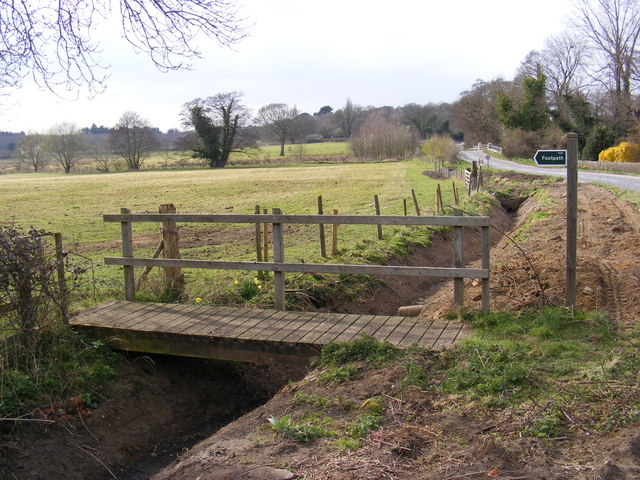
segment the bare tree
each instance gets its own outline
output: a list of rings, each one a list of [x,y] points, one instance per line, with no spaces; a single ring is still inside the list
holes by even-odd
[[[46,150],[62,167],[67,175],[77,165],[80,160],[85,147],[85,140],[82,133],[74,123],[63,122],[52,127],[46,136],[44,145]]]
[[[416,132],[408,126],[399,124],[395,121],[387,118],[380,113],[369,115],[367,119],[352,136],[349,143],[351,150],[358,159],[379,161],[387,159],[396,159],[400,160],[410,158],[416,153],[419,144]]]
[[[22,1],[0,0],[0,87],[20,86],[24,77],[30,74],[41,85],[53,90],[62,85],[67,91],[86,86],[91,96],[103,91],[106,78],[101,63],[101,49],[92,36],[100,22],[118,13],[123,36],[136,50],[146,53],[160,70],[173,70],[190,67],[185,61],[202,55],[195,44],[196,37],[202,35],[216,39],[223,46],[233,45],[246,36],[244,23],[233,0],[121,0],[117,2],[70,0],[44,0],[35,3]]]
[[[422,140],[426,140],[438,127],[438,119],[437,108],[434,104],[424,105],[420,105],[413,103],[404,106],[402,110],[404,121],[416,128]]]
[[[541,66],[547,79],[547,88],[552,97],[552,101],[557,104],[563,96],[571,94],[581,89],[584,85],[583,73],[587,63],[588,47],[585,41],[573,34],[566,32],[557,36],[548,38],[545,42],[545,47],[542,52],[542,59]]]
[[[509,89],[510,83],[498,78],[488,82],[477,80],[472,89],[461,93],[460,97],[452,108],[452,125],[455,130],[463,132],[465,141],[469,145],[479,142],[499,144],[502,130],[496,110],[496,103],[500,93]]]
[[[280,157],[285,155],[284,147],[286,140],[295,126],[295,122],[298,112],[296,107],[290,107],[286,104],[282,103],[273,103],[260,108],[257,115],[257,122],[278,139],[280,143]]]
[[[147,120],[141,118],[137,113],[129,111],[123,114],[114,128],[110,131],[109,142],[115,153],[122,157],[130,170],[139,170],[144,162],[149,156],[153,150],[159,146],[159,142],[154,131],[150,126]]]
[[[37,133],[30,133],[24,136],[23,136],[18,147],[18,154],[20,159],[30,164],[33,168],[35,173],[42,170],[46,163],[46,157],[43,145],[43,136]]]
[[[622,133],[626,130],[631,108],[631,92],[639,79],[640,39],[640,4],[635,0],[578,0],[575,25],[591,47],[594,64],[591,68],[591,78],[598,83],[610,94],[613,118],[616,119],[618,133]]]
[[[334,114],[334,120],[336,124],[345,138],[350,138],[354,131],[358,121],[361,119],[363,108],[358,105],[354,105],[351,100],[347,98],[345,105]]]

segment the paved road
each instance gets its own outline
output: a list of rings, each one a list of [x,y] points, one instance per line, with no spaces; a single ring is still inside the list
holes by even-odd
[[[548,175],[562,177],[566,178],[566,168],[562,167],[541,167],[524,165],[513,162],[492,157],[487,163],[485,159],[485,153],[476,151],[463,151],[460,156],[464,160],[469,161],[482,159],[486,167],[540,175]],[[608,185],[627,190],[640,192],[640,177],[621,174],[613,174],[593,172],[578,171],[578,181],[584,183],[599,183]]]

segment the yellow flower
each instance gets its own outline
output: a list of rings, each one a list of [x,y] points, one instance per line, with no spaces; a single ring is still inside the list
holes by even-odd
[[[198,304],[202,302],[204,300],[200,297],[197,297],[195,300],[196,303]]]
[[[262,289],[263,288],[262,285],[258,285],[257,287],[258,289]]]
[[[234,285],[238,285],[239,284],[238,280],[235,280],[234,283]]]
[[[253,281],[253,282],[255,285],[259,285],[260,283],[259,279],[258,278],[254,278]]]

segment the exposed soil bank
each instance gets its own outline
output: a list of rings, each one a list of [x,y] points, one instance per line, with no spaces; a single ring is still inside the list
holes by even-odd
[[[123,480],[146,479],[185,452],[193,445],[225,425],[267,401],[290,380],[300,379],[306,372],[306,365],[293,365],[287,368],[258,366],[176,357],[136,355],[132,354],[123,358],[121,380],[113,391],[105,392],[103,400],[92,416],[80,417],[70,405],[67,412],[70,416],[51,423],[20,422],[13,425],[3,425],[0,447],[0,479],[80,480],[117,478]]]

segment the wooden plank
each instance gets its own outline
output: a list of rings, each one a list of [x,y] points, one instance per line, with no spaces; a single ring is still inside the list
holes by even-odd
[[[377,333],[384,324],[385,324],[389,317],[382,315],[375,315],[373,319],[368,323],[363,328],[358,335],[367,335],[375,338]]]
[[[209,269],[271,271],[285,273],[290,272],[313,273],[348,274],[362,274],[392,276],[407,276],[453,278],[461,277],[468,278],[486,278],[490,275],[488,269],[474,268],[395,266],[372,265],[336,264],[289,263],[241,261],[218,261],[182,259],[135,258],[115,257],[104,257],[105,265],[125,265],[138,266],[196,268]]]
[[[303,318],[299,319],[300,325],[296,330],[280,340],[282,342],[297,343],[301,341],[301,339],[305,337],[315,330],[317,327],[322,326],[326,322],[328,315],[323,313],[315,312],[306,312]]]
[[[394,331],[387,337],[387,341],[391,343],[396,346],[400,344],[408,332],[412,329],[414,325],[418,322],[417,317],[403,317],[403,319]]]
[[[281,342],[286,338],[297,332],[302,328],[304,331],[305,324],[313,320],[318,315],[317,312],[296,312],[296,314],[292,321],[270,336],[265,340],[272,342]]]
[[[233,214],[213,214],[209,215],[203,214],[108,214],[103,216],[103,222],[165,222],[169,221],[191,223],[240,223],[253,224],[258,223],[325,224],[328,220],[326,215],[304,215],[264,214],[260,215],[250,214],[239,215]],[[331,217],[331,223],[358,225],[422,225],[479,227],[489,225],[490,217],[482,216],[394,216],[358,215],[337,215]]]
[[[135,317],[145,311],[146,305],[142,303],[129,302],[125,301],[101,310],[95,312],[95,315],[88,317],[80,318],[76,321],[84,324],[111,325],[111,326],[116,325],[127,324],[134,321]],[[75,318],[72,323],[76,322]]]
[[[206,309],[207,315],[204,315],[197,319],[194,323],[185,326],[179,333],[181,335],[190,335],[194,336],[199,335],[207,335],[211,332],[219,329],[223,324],[222,319],[226,318],[225,314],[232,314],[239,311],[240,309],[232,307],[215,308],[207,307]]]
[[[233,324],[229,323],[227,328],[220,330],[218,334],[230,338],[243,338],[242,335],[249,331],[253,331],[258,330],[264,327],[271,317],[278,314],[279,312],[275,310],[260,310],[255,312],[245,311],[241,316],[234,320]]]
[[[409,347],[414,344],[420,345],[420,342],[422,338],[429,329],[433,322],[433,321],[422,317],[418,317],[416,322],[413,327],[409,330],[405,336],[397,345],[401,348],[405,348]]]
[[[430,348],[434,348],[440,337],[443,333],[447,326],[449,322],[444,320],[434,320],[429,330],[429,334],[424,336],[421,343]]]
[[[212,314],[210,311],[203,309],[199,306],[195,305],[187,305],[181,306],[177,305],[171,307],[171,311],[177,318],[163,331],[166,333],[178,333],[187,328],[195,322],[204,317],[206,318]]]
[[[310,332],[299,339],[298,342],[307,344],[320,345],[319,338],[336,325],[341,323],[348,314],[337,314],[321,313],[322,318],[320,323],[313,328]]]
[[[153,303],[154,304],[146,304],[146,308],[141,313],[134,318],[135,322],[132,322],[128,325],[126,327],[132,330],[142,331],[147,330],[155,330],[155,326],[157,323],[157,317],[164,318],[170,316],[165,305]],[[120,327],[125,327],[126,324],[119,324]]]
[[[291,318],[295,317],[296,312],[291,312],[275,311],[268,318],[256,325],[234,334],[234,337],[238,339],[251,340],[258,340],[262,341],[273,333],[281,328],[281,324],[289,322]]]
[[[346,314],[339,322],[334,324],[315,340],[314,343],[320,345],[325,345],[333,341],[341,334],[353,323],[361,316],[358,315]]]
[[[333,337],[329,342],[337,342],[339,343],[353,341],[358,337],[359,333],[370,320],[374,317],[370,315],[353,315],[358,317],[352,322],[341,332]]]
[[[455,322],[448,322],[447,327],[443,330],[442,334],[434,344],[433,348],[438,349],[447,348],[451,346],[454,342],[463,328],[465,326],[461,323]]]
[[[198,323],[197,328],[196,326],[183,332],[184,334],[199,335],[212,335],[221,336],[224,332],[232,329],[245,322],[247,320],[244,316],[246,309],[227,307],[223,311],[217,312],[217,315],[213,316]]]
[[[114,300],[101,304],[97,305],[97,306],[79,313],[75,315],[70,319],[70,323],[78,322],[91,321],[95,317],[99,317],[102,312],[109,310],[107,309],[117,308],[117,304],[122,302]]]
[[[391,316],[386,319],[384,324],[379,328],[374,337],[379,341],[385,341],[401,323],[404,317]]]

